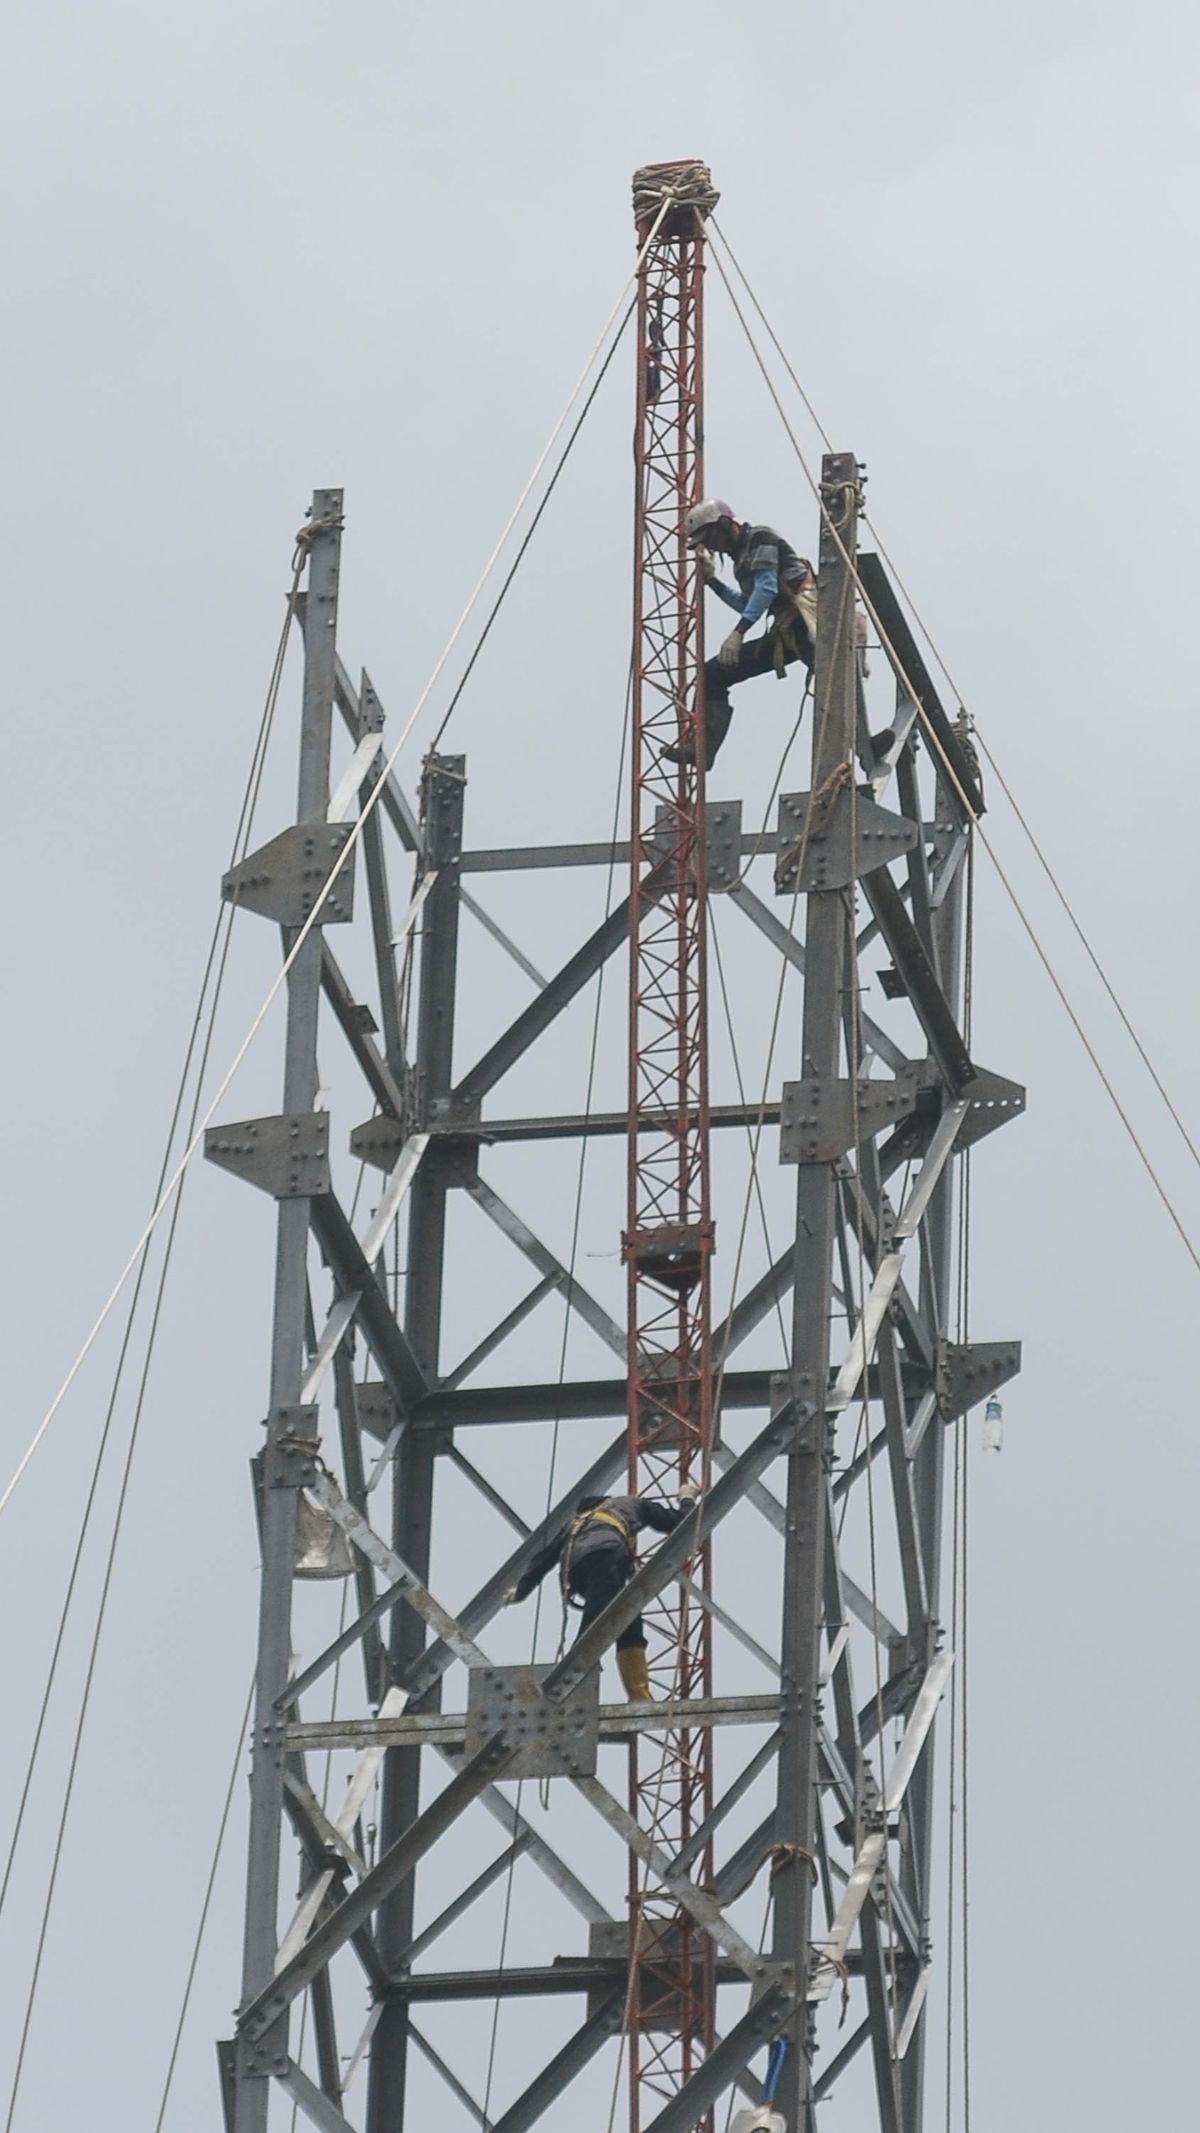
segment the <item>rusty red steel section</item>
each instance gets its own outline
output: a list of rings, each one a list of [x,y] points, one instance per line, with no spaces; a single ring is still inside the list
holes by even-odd
[[[632,736],[630,1043],[627,1227],[623,1239],[628,1284],[629,1490],[667,1496],[707,1476],[712,1420],[708,1075],[705,964],[702,582],[684,535],[684,515],[703,495],[703,219],[699,208],[680,205],[639,225],[638,354]],[[650,1888],[630,1855],[631,1951],[628,2031],[631,2133],[640,2133],[713,2047],[714,2008],[713,1944],[676,1905]],[[630,1749],[630,1806],[639,1824],[669,1858],[686,1843],[713,1805],[710,1732],[679,1728],[645,1736]],[[651,1685],[657,1699],[711,1695],[711,1618],[681,1584],[673,1581],[645,1615]],[[692,1578],[708,1588],[708,1548],[688,1568]],[[692,1868],[703,1882],[712,1870],[707,1855]],[[681,751],[682,763],[663,757],[667,746]]]

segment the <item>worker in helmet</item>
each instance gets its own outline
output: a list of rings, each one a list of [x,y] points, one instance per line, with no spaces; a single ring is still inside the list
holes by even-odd
[[[772,527],[737,520],[727,502],[711,497],[692,507],[685,520],[685,536],[697,554],[706,583],[738,616],[715,656],[704,667],[705,744],[706,764],[711,767],[728,730],[732,712],[728,691],[742,680],[771,671],[780,677],[796,660],[812,668],[816,633],[816,589],[812,566]],[[712,558],[729,557],[736,584],[726,583]],[[686,748],[669,747],[662,752],[676,762],[688,756]],[[768,625],[763,634],[751,640],[749,633],[764,616]]]
[[[636,1567],[636,1532],[647,1527],[666,1535],[689,1513],[700,1490],[693,1484],[685,1487],[677,1504],[646,1496],[582,1496],[574,1517],[534,1556],[514,1587],[505,1595],[505,1605],[516,1604],[528,1596],[557,1562],[565,1604],[582,1608],[578,1636],[583,1634],[627,1583]],[[646,1654],[646,1635],[640,1615],[621,1632],[616,1643],[617,1665],[629,1700],[651,1701]]]

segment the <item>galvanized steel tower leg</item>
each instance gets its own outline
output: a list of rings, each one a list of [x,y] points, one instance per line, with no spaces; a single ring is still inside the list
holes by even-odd
[[[271,1980],[275,1967],[283,1802],[285,1715],[275,1702],[287,1684],[299,1466],[289,1447],[304,1438],[300,1405],[304,1360],[310,1200],[304,1196],[279,1200],[270,1389],[261,1525],[262,1564],[250,1795],[250,1831],[242,1984],[244,2002],[250,2002]],[[297,821],[324,823],[327,809],[335,661],[342,491],[326,490],[314,493],[304,628],[305,662]],[[316,1047],[323,938],[318,924],[304,943],[288,977],[283,1111],[292,1115],[313,1112],[318,1088]],[[271,2074],[286,2069],[288,2028],[286,2013],[257,2044],[242,2044],[236,2070],[234,2133],[266,2133]]]
[[[430,758],[424,775],[424,868],[437,875],[424,906],[415,1075],[418,1124],[446,1118],[451,1087],[459,913],[459,872],[465,792],[464,757]],[[449,1167],[455,1158],[434,1141],[427,1151],[411,1191],[405,1325],[412,1352],[431,1383],[436,1381],[439,1365]],[[424,1582],[429,1576],[436,1438],[432,1432],[406,1431],[394,1468],[393,1530],[395,1550]],[[394,2133],[403,2124],[409,2035],[409,2002],[400,1992],[386,2004],[371,2048],[367,2133]],[[408,1828],[419,1813],[421,1757],[417,1748],[390,1752],[385,1762],[380,1833],[381,1852]],[[385,1968],[395,1977],[399,1959],[413,1938],[415,1877],[409,1877],[381,1908],[378,1938]],[[425,1647],[425,1628],[418,1615],[401,1607],[392,1614],[391,1655],[394,1677],[401,1679]],[[440,1704],[440,1686],[429,1699],[430,1709]]]
[[[796,1848],[783,1857],[774,1882],[774,1954],[778,1961],[797,1964],[802,2006],[794,2019],[777,2102],[793,2133],[816,2125],[803,1998],[812,1922],[812,1861],[816,1854],[820,1640],[825,1565],[827,1480],[829,1451],[825,1390],[828,1381],[837,1187],[833,1161],[813,1161],[798,1168],[791,1395],[807,1413],[805,1427],[788,1461],[787,1521],[781,1649],[784,1702],[779,1763],[778,1840]],[[823,520],[820,553],[810,818],[827,783],[852,756],[856,703],[853,584],[828,524]],[[838,1072],[844,985],[853,974],[852,905],[843,889],[812,889],[806,897],[804,1002],[800,1075],[835,1080]],[[823,459],[822,496],[851,558],[856,553],[857,467],[853,454],[829,454]]]
[[[939,1618],[945,1443],[941,1430],[930,1430],[915,1460],[914,1489],[927,1586],[931,1626]],[[929,1288],[925,1309],[944,1341],[952,1338],[955,1171],[948,1165],[930,1203],[927,1219]],[[908,1812],[910,1833],[909,1856],[914,1872],[906,1888],[930,1944],[932,1936],[930,1910],[934,1836],[935,1747],[932,1737],[910,1788]],[[932,931],[938,954],[939,972],[946,996],[961,1021],[964,918],[963,873],[961,867],[933,920]],[[901,2068],[902,2133],[920,2133],[924,2096],[926,2017],[921,2015]],[[946,804],[944,781],[938,778],[938,814],[954,815]]]

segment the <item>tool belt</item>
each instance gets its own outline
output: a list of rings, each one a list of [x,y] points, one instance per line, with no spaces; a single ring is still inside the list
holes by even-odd
[[[782,587],[771,609],[774,670],[778,679],[783,678],[788,659],[800,656],[801,647],[797,632],[802,627],[811,644],[815,647],[816,635],[816,586],[811,576],[798,588]]]

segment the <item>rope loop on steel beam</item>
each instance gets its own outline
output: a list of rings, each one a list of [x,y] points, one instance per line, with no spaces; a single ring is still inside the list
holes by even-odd
[[[339,533],[344,529],[345,521],[344,513],[337,512],[320,516],[310,516],[298,529],[294,538],[293,570],[298,575],[303,568],[314,540],[321,533]]]
[[[860,480],[831,483],[823,480],[819,485],[819,495],[828,517],[831,528],[840,533],[864,507],[862,484]]]

